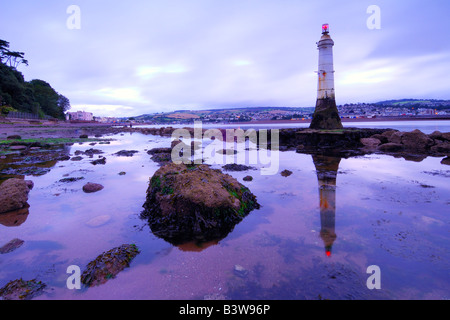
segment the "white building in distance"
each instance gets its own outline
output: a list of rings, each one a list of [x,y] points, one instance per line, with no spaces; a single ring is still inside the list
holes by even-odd
[[[76,121],[92,121],[94,120],[93,113],[82,111],[78,111],[76,112],[67,112],[66,115],[66,120],[71,121],[69,120]]]

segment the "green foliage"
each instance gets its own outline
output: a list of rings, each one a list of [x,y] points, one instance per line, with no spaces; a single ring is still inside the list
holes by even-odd
[[[0,105],[0,115],[6,115],[10,112],[12,112],[17,111],[17,110],[8,105]]]
[[[42,118],[46,115],[60,119],[64,119],[64,112],[70,108],[70,100],[57,92],[45,81],[36,79],[29,82],[25,81],[23,75],[15,68],[20,64],[28,65],[28,61],[23,58],[24,53],[20,52],[14,52],[9,50],[9,42],[0,39],[0,106],[9,106],[17,111],[38,114]]]

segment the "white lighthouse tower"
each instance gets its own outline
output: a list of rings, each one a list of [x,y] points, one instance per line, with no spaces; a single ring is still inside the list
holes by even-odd
[[[317,98],[315,111],[313,117],[310,128],[315,129],[338,129],[343,127],[337,109],[335,99],[334,77],[333,56],[333,49],[334,43],[329,34],[329,24],[322,24],[322,36],[317,45],[319,51],[318,78]]]
[[[329,35],[329,25],[325,23],[322,27],[322,36],[320,40],[317,45],[319,52],[318,77],[318,84],[317,97],[318,99],[333,98],[335,97],[334,92],[334,79],[333,56],[333,50],[334,42]]]

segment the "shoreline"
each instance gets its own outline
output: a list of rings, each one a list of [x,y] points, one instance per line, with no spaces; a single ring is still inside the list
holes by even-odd
[[[130,129],[130,123],[122,123],[118,124],[110,123],[88,122],[80,122],[74,123],[63,121],[57,122],[29,123],[23,120],[18,122],[0,123],[0,140],[6,139],[9,135],[19,135],[23,138],[78,138],[81,134],[94,135],[101,135],[112,134],[135,129],[140,129],[149,124],[141,123],[131,123],[132,127]],[[419,122],[426,121],[450,121],[450,118],[417,118],[395,117],[387,117],[385,118],[366,118],[350,119],[346,118],[342,119],[342,123],[359,123],[363,122],[367,124],[371,123],[388,122],[396,122],[415,121]],[[281,120],[259,121],[224,123],[204,123],[210,125],[215,125],[219,128],[222,126],[237,125],[235,126],[246,125],[272,125],[299,124],[310,123],[311,120]],[[184,124],[152,124],[157,128],[173,128],[178,126],[182,126],[186,128],[193,126],[193,122]]]
[[[341,122],[372,122],[395,121],[429,121],[450,120],[450,117],[432,117],[428,118],[406,117],[378,117],[376,118],[341,118]],[[310,123],[312,119],[306,119],[304,120],[280,120],[260,121],[236,122],[236,124],[277,124],[300,123]],[[228,124],[234,124],[233,122]]]

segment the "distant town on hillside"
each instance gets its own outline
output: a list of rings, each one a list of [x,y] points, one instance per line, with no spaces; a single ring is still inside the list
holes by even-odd
[[[208,123],[223,123],[246,122],[292,120],[306,120],[311,119],[315,107],[268,107],[255,107],[200,110],[179,110],[168,112],[164,112],[128,117],[119,118],[107,117],[94,117],[94,120],[101,122],[119,122],[130,121],[134,123],[157,124],[180,124],[191,123],[196,120]],[[355,103],[339,105],[338,107],[339,113],[342,118],[362,118],[403,117],[426,118],[437,118],[450,119],[450,100],[400,99],[402,100],[390,100],[373,103]]]

